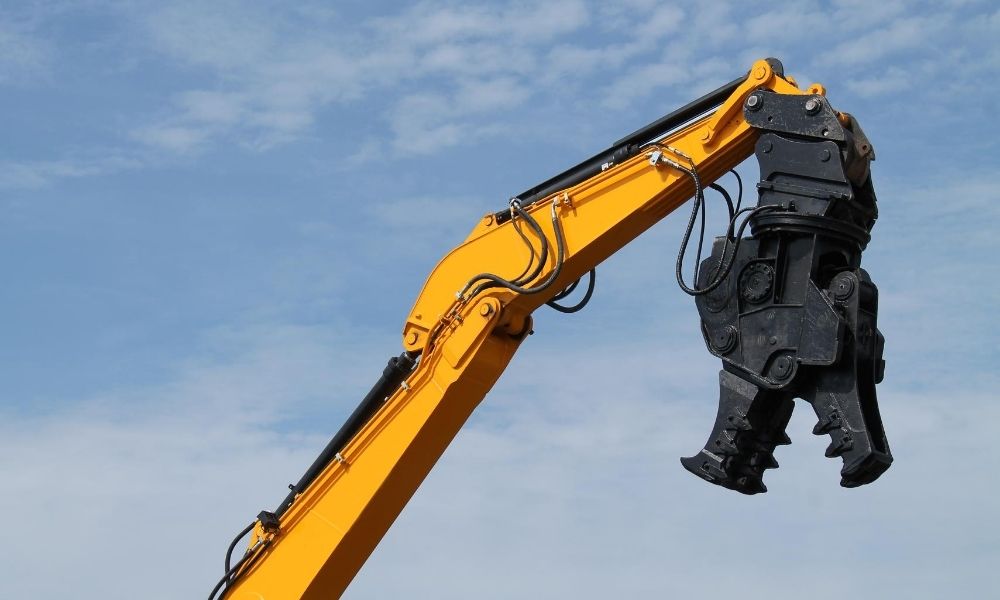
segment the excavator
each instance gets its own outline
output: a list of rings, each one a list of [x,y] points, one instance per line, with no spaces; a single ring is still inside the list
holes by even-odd
[[[532,313],[545,304],[565,313],[578,311],[593,295],[596,266],[693,197],[692,209],[677,257],[675,275],[682,290],[695,298],[705,345],[722,363],[718,414],[705,446],[695,455],[680,459],[683,467],[703,480],[745,494],[764,493],[763,472],[776,466],[775,447],[791,443],[785,432],[796,397],[810,403],[819,419],[812,433],[832,438],[825,456],[842,458],[841,485],[850,488],[874,482],[893,462],[877,405],[875,385],[883,380],[883,337],[876,327],[878,290],[860,263],[878,213],[869,168],[875,152],[854,116],[833,109],[821,84],[800,88],[777,59],[756,60],[747,73],[625,137],[589,159],[511,198],[502,210],[483,216],[463,242],[444,256],[429,275],[402,327],[402,353],[391,358],[374,386],[274,511],[263,511],[229,544],[224,573],[208,599],[246,600],[327,599],[340,597],[442,453],[501,375],[519,346],[533,332]],[[706,190],[722,193],[729,212],[729,228],[714,240],[710,256],[701,261],[701,238],[689,286],[681,271],[700,210],[703,237]],[[744,207],[716,182],[753,153],[761,167],[756,206]],[[586,276],[586,293],[576,305],[561,304]],[[234,562],[234,549],[249,535],[244,553]]]

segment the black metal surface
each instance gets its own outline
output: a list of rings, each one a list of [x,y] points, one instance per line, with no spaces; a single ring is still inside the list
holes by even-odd
[[[878,212],[867,166],[874,154],[852,117],[845,128],[825,99],[819,96],[785,96],[757,91],[758,101],[748,102],[744,112],[751,124],[763,131],[755,149],[761,172],[758,206],[774,206],[751,220],[752,236],[741,241],[731,272],[717,289],[696,299],[707,349],[722,360],[719,411],[707,444],[697,455],[682,459],[684,468],[713,483],[748,494],[766,491],[761,478],[766,469],[776,467],[774,448],[789,441],[784,431],[797,397],[810,402],[819,420],[813,433],[832,437],[826,456],[843,458],[841,486],[854,487],[876,480],[893,462],[878,410],[875,385],[882,380],[884,339],[877,328],[877,289],[859,263]],[[700,279],[709,280],[727,251],[725,238],[717,238],[711,256],[702,262]]]
[[[274,511],[274,515],[279,518],[285,513],[298,494],[304,491],[315,478],[335,459],[338,454],[382,405],[385,400],[399,388],[402,382],[415,366],[416,360],[411,354],[404,352],[400,356],[390,358],[381,376],[361,402],[297,483],[289,486],[290,491],[279,507]]]
[[[751,95],[759,99],[758,103],[751,108],[749,98],[744,108],[744,115],[747,122],[758,129],[786,133],[792,133],[812,138],[821,138],[844,142],[845,131],[838,121],[836,114],[825,97],[817,95],[788,95],[760,89]]]
[[[258,514],[257,519],[261,524],[264,531],[269,532],[277,531],[280,527],[280,522],[278,516],[274,513],[267,511],[262,511]]]

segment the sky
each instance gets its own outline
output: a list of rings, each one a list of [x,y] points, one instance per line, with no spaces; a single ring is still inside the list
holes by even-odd
[[[996,108],[1000,90],[1000,11],[992,1],[672,2],[666,0],[509,2],[17,2],[0,0],[0,274],[0,513],[6,516],[0,556],[0,598],[168,600],[205,596],[220,575],[228,541],[261,510],[276,506],[399,348],[402,323],[429,270],[486,213],[505,207],[506,199],[610,145],[613,141],[746,71],[755,59],[776,55],[801,84],[823,82],[833,106],[856,115],[876,149],[873,178],[881,212],[863,262],[878,286],[887,368],[878,396],[895,464],[878,482],[852,491],[838,487],[840,462],[822,457],[828,440],[811,435],[813,411],[799,401],[765,495],[746,497],[705,483],[683,470],[676,459],[699,451],[715,421],[718,363],[703,348],[694,303],[676,288],[671,267],[686,217],[675,214],[600,266],[593,302],[576,316],[540,309],[532,336],[414,497],[344,596],[349,599],[744,597],[781,598],[987,597],[1000,556],[1000,527],[994,517],[999,462],[997,384],[1000,198]],[[739,169],[750,184],[757,179],[753,159]],[[723,228],[716,203],[710,232]]]

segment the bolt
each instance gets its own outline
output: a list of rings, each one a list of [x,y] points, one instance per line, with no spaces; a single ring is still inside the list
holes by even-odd
[[[848,299],[853,294],[855,286],[853,280],[849,276],[845,276],[838,279],[834,286],[833,292],[836,299],[842,301]]]
[[[772,151],[773,146],[771,141],[766,140],[761,144],[761,148],[764,153],[768,153]]]
[[[758,110],[763,106],[762,97],[758,94],[753,94],[747,98],[746,103],[746,107],[750,110],[754,111]]]
[[[823,149],[821,153],[820,154],[820,159],[822,162],[826,162],[830,160],[831,156],[831,152],[827,149]]]
[[[484,218],[484,225],[486,226],[490,226],[494,223],[494,219],[493,215],[486,215]]]
[[[407,335],[405,340],[407,345],[414,345],[417,341],[419,336],[418,336],[417,332],[410,331]]]
[[[793,363],[790,357],[786,355],[782,355],[775,360],[770,369],[770,373],[775,379],[780,380],[786,379],[791,375]]]
[[[488,304],[484,304],[480,306],[479,312],[481,316],[485,317],[489,317],[493,312],[493,307]]]
[[[726,327],[723,329],[719,330],[712,335],[712,346],[719,352],[725,354],[732,350],[736,344],[736,331],[731,327]]]
[[[701,141],[706,142],[710,139],[711,135],[709,130],[706,126],[703,130],[700,137]]]
[[[762,66],[755,68],[754,74],[754,78],[759,80],[765,78],[767,74],[767,69]]]
[[[777,337],[773,336],[771,336],[768,341],[769,344],[772,345],[776,345],[778,340]]]
[[[809,98],[805,103],[805,112],[810,115],[816,114],[820,109],[822,105],[818,99],[814,98]]]

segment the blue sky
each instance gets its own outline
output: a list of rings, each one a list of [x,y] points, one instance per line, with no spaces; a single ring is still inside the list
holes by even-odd
[[[739,591],[746,598],[988,596],[1000,554],[995,520],[997,389],[998,222],[996,97],[1000,97],[1000,12],[991,1],[671,3],[667,1],[383,4],[349,1],[333,3],[0,2],[0,103],[5,141],[0,148],[0,315],[0,511],[6,515],[0,595],[6,598],[183,598],[205,594],[218,577],[227,541],[258,511],[276,505],[399,347],[403,319],[430,268],[485,214],[516,194],[747,69],[755,58],[777,55],[800,83],[823,82],[834,105],[857,116],[877,149],[873,173],[881,214],[864,262],[879,287],[888,366],[879,398],[896,463],[877,484],[854,490],[838,488],[839,461],[825,459],[809,407],[800,403],[788,429],[794,444],[777,452],[782,468],[767,475],[769,494],[748,498],[708,485],[684,472],[676,458],[699,450],[715,418],[718,365],[703,348],[692,301],[676,289],[670,269],[685,218],[671,217],[599,268],[597,293],[587,310],[571,317],[541,310],[533,336],[362,570],[346,597],[509,598],[706,597]],[[555,352],[565,370],[546,368]],[[752,183],[756,166],[740,168]]]

